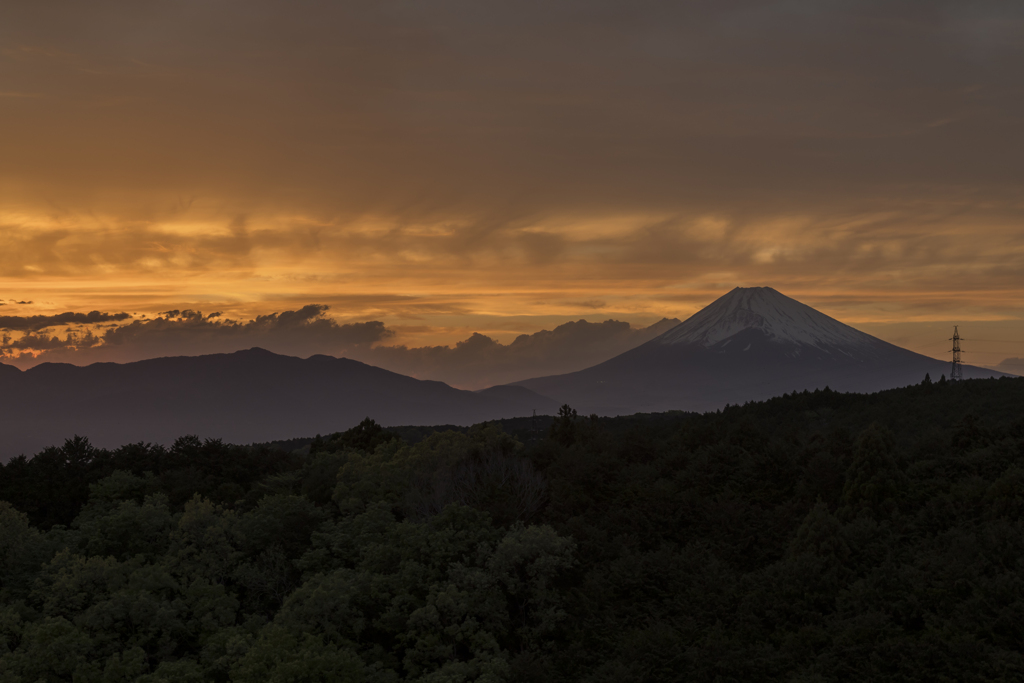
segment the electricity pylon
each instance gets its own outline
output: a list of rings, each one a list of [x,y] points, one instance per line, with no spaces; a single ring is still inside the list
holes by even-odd
[[[962,375],[961,352],[960,343],[961,339],[958,332],[958,326],[954,326],[954,336],[949,340],[953,342],[952,354],[953,353],[951,373],[951,381],[958,382],[963,379]]]

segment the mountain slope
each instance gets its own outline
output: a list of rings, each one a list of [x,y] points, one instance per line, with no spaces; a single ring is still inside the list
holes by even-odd
[[[649,342],[598,365],[575,373],[531,379],[514,384],[570,404],[581,412],[609,415],[674,410],[704,411],[753,400],[760,400],[796,390],[828,387],[840,391],[871,392],[920,382],[927,372],[934,380],[950,370],[949,363],[923,356],[872,337],[819,312],[768,287],[734,289],[677,326]],[[1001,376],[998,372],[964,365],[964,378]]]
[[[809,346],[821,349],[834,348],[859,349],[880,341],[817,311],[768,287],[736,288],[675,327],[656,338],[662,344],[699,344],[707,348],[728,340],[734,335],[748,329],[761,331],[766,339],[774,343],[792,342],[796,347]]]
[[[278,355],[258,348],[240,352],[194,357],[169,357],[124,364],[99,363],[84,367],[47,363],[22,372],[0,372],[0,457],[32,453],[76,434],[89,437],[96,445],[111,447],[138,441],[168,443],[186,433],[238,443],[272,440],[346,429],[368,416],[385,425],[468,424],[504,417],[530,415],[533,409],[550,414],[557,408],[551,401],[527,391],[482,394],[455,389],[440,382],[418,380],[348,359],[319,356],[303,359]]]

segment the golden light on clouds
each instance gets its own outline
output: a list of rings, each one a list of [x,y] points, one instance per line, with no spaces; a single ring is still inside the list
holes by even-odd
[[[970,278],[1021,258],[1024,247],[1011,244],[1015,227],[985,226],[993,245],[978,244],[976,232],[932,224],[926,236],[909,229],[877,233],[873,224],[822,223],[801,216],[736,226],[725,217],[699,216],[689,221],[677,217],[562,218],[549,225],[530,223],[482,232],[474,223],[404,224],[365,218],[333,224],[299,216],[175,219],[119,224],[115,216],[53,217],[21,214],[0,215],[4,256],[0,257],[2,285],[17,298],[38,301],[33,310],[97,306],[152,314],[182,304],[222,307],[236,314],[254,315],[285,303],[316,301],[343,304],[342,316],[353,319],[377,316],[399,320],[440,315],[437,306],[450,306],[452,315],[537,316],[578,314],[579,302],[601,300],[602,308],[639,317],[685,314],[730,286],[766,281],[799,296],[819,301],[833,298],[832,311],[849,319],[883,321],[915,315],[930,319],[934,312],[907,313],[910,309],[939,304],[960,308],[980,292],[933,289],[948,273],[949,263],[930,263],[936,255],[966,253],[971,256],[956,267],[962,277]],[[988,304],[977,313],[990,316],[1017,299],[1017,280],[1011,279],[1002,293],[998,287],[981,291]],[[861,298],[889,304],[903,300],[901,310],[878,309],[873,318],[841,300]]]
[[[1024,10],[996,2],[879,4],[761,3],[674,7],[664,3],[526,3],[504,6],[452,1],[428,5],[258,2],[105,3],[68,6],[56,14],[33,2],[8,9],[0,40],[0,317],[96,311],[153,317],[164,311],[190,309],[245,320],[322,303],[338,324],[380,321],[393,333],[382,344],[449,344],[480,331],[502,341],[576,318],[615,319],[645,326],[663,317],[684,318],[734,286],[769,285],[843,320],[860,326],[1001,320],[1003,338],[1024,338],[1024,162],[1018,152],[1024,142]]]

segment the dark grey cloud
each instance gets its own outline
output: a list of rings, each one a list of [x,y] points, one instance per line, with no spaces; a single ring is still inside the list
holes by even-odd
[[[1012,193],[1024,173],[1014,142],[1021,139],[1024,12],[1019,4],[993,0],[843,1],[797,0],[668,3],[651,0],[523,2],[184,2],[71,4],[55,14],[38,2],[10,6],[0,32],[11,91],[39,93],[5,105],[2,122],[23,132],[5,152],[4,169],[51,186],[63,176],[81,194],[96,186],[234,198],[255,209],[269,202],[353,214],[367,211],[407,217],[472,212],[500,226],[549,212],[695,208],[749,212],[891,204],[967,191],[971,203]]]
[[[0,330],[23,332],[35,332],[52,327],[77,324],[86,325],[108,322],[122,321],[132,317],[127,313],[106,313],[98,311],[92,311],[88,313],[67,312],[53,315],[14,316],[0,316]]]
[[[296,310],[259,316],[249,321],[236,321],[222,318],[220,313],[205,314],[191,310],[172,310],[150,320],[136,320],[129,324],[112,328],[102,334],[104,346],[143,350],[151,356],[176,354],[183,355],[229,351],[259,346],[282,353],[305,356],[315,353],[338,352],[383,341],[394,334],[380,322],[339,323],[326,316],[329,306],[311,304]]]
[[[328,306],[311,304],[297,310],[263,315],[248,321],[225,319],[217,312],[206,314],[192,310],[174,310],[165,312],[154,318],[134,320],[128,324],[109,327],[97,335],[69,335],[66,340],[40,335],[25,335],[17,339],[5,338],[0,353],[10,356],[17,351],[31,351],[40,355],[31,362],[60,361],[82,364],[104,360],[122,362],[169,355],[197,355],[228,352],[259,346],[280,353],[303,356],[321,353],[338,355],[388,339],[394,334],[380,322],[339,323],[326,316]]]
[[[30,332],[14,339],[8,334],[0,335],[0,358],[8,357],[15,353],[26,351],[34,353],[42,353],[67,350],[75,352],[90,349],[101,343],[101,339],[90,331],[78,332],[71,331],[67,333],[64,339],[54,335],[49,336]]]

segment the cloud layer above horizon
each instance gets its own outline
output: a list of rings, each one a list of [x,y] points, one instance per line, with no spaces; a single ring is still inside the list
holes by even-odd
[[[317,301],[332,308],[326,335],[392,333],[388,345],[451,346],[477,332],[503,342],[586,315],[648,325],[663,317],[686,317],[735,285],[770,285],[846,322],[1024,320],[1024,4],[988,1],[569,2],[253,2],[184,0],[69,4],[20,3],[6,9],[0,28],[0,130],[7,131],[0,160],[0,291],[15,317],[57,316],[70,310],[124,312],[140,335],[165,311],[218,311],[242,325]],[[224,323],[187,319],[192,341]],[[69,343],[25,327],[25,345]],[[183,336],[167,342],[167,352],[193,344]]]
[[[157,316],[119,324],[128,314],[65,313],[41,322],[40,317],[0,317],[0,361],[25,369],[46,362],[66,362],[82,365],[98,362],[128,362],[163,356],[229,353],[258,346],[277,353],[305,357],[320,354],[349,357],[417,378],[439,380],[461,388],[478,389],[537,376],[578,370],[599,363],[648,341],[679,323],[679,319],[665,319],[645,328],[633,328],[628,323],[612,320],[596,323],[580,319],[529,335],[521,335],[506,345],[479,333],[453,345],[412,348],[387,344],[396,334],[379,321],[339,324],[327,315],[329,306],[310,304],[296,310],[259,316],[249,321],[226,319],[218,312],[207,314],[191,310],[166,311]],[[23,331],[18,338],[11,337],[11,331]],[[109,320],[116,323],[96,326]]]

